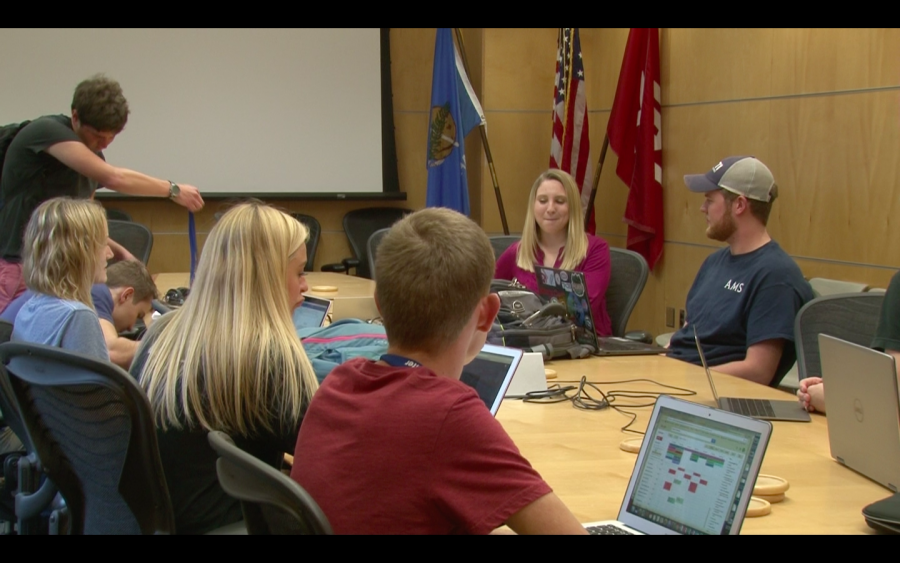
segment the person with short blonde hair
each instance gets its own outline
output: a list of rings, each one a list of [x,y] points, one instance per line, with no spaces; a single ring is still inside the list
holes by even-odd
[[[105,214],[102,207],[94,201],[65,198],[55,198],[46,201],[36,208],[27,225],[24,236],[23,261],[23,274],[27,287],[35,294],[19,311],[15,319],[12,339],[41,344],[57,346],[108,361],[109,356],[97,316],[93,308],[91,289],[93,283],[103,283],[106,279],[106,262],[113,255],[107,243],[108,233]]]
[[[498,296],[489,292],[494,262],[491,244],[481,228],[465,216],[449,209],[431,208],[412,213],[394,225],[380,243],[375,266],[378,280],[375,296],[388,338],[388,350],[378,362],[359,357],[342,364],[327,376],[312,401],[297,440],[291,477],[307,490],[323,510],[336,534],[485,534],[505,524],[518,533],[586,533],[583,527],[522,455],[473,389],[460,381],[463,368],[481,351],[500,305]]]
[[[550,169],[540,174],[531,188],[521,240],[508,248],[496,261],[495,278],[517,281],[533,292],[539,291],[535,271],[535,265],[584,272],[596,332],[599,337],[612,335],[612,328],[606,305],[606,295],[611,273],[609,244],[602,238],[586,233],[584,223],[584,211],[576,182],[571,175],[558,169]]]
[[[215,451],[207,444],[207,432],[217,430],[228,433],[239,447],[278,469],[284,453],[292,450],[303,415],[318,383],[294,327],[291,312],[303,302],[303,292],[308,290],[304,275],[308,231],[303,224],[288,215],[256,200],[233,206],[213,227],[203,247],[191,291],[183,306],[154,321],[139,348],[131,370],[148,395],[157,424],[159,446],[179,533],[201,533],[242,520],[240,503],[226,494],[217,482]]]

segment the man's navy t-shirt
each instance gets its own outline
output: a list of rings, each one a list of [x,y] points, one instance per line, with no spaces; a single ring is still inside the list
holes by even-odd
[[[747,347],[771,339],[782,339],[786,341],[779,366],[772,384],[776,385],[796,359],[793,329],[796,314],[802,306],[813,298],[812,289],[794,260],[773,240],[756,250],[746,254],[732,255],[728,247],[716,251],[704,261],[688,294],[686,309],[687,325],[675,333],[670,341],[670,357],[701,365],[693,335],[695,326],[709,366],[745,360]]]

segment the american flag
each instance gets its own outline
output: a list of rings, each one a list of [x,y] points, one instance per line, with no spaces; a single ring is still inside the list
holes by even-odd
[[[593,178],[591,168],[588,117],[586,103],[584,70],[578,28],[561,28],[558,37],[558,46],[554,92],[553,124],[550,157],[550,167],[561,169],[574,177],[579,188],[583,209],[587,210]],[[595,234],[595,221],[592,212],[585,227],[590,234]]]

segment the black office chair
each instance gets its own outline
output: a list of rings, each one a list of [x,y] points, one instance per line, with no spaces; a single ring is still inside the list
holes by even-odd
[[[611,268],[610,279],[606,294],[606,300],[607,312],[610,318],[613,336],[623,337],[648,343],[652,342],[652,337],[647,331],[633,331],[626,333],[627,324],[631,314],[645,286],[649,272],[648,264],[644,258],[636,252],[626,249],[610,247]]]
[[[489,237],[495,256],[495,260],[499,258],[507,249],[522,238],[520,236],[510,235],[498,235]]]
[[[354,254],[354,258],[346,258],[340,263],[322,265],[321,270],[331,272],[344,272],[349,274],[349,270],[353,268],[357,276],[373,280],[373,276],[367,254],[367,246],[369,238],[377,230],[390,227],[394,223],[413,211],[412,210],[392,207],[373,207],[353,210],[344,215],[343,222],[344,230]]]
[[[106,208],[106,215],[108,220],[129,221],[133,221],[130,215],[126,212],[122,210],[113,208]]]
[[[0,360],[5,366],[29,436],[48,476],[59,487],[68,509],[68,530],[70,534],[174,534],[174,518],[158,450],[155,425],[146,395],[131,376],[115,365],[56,347],[15,342],[0,345]]]
[[[306,245],[307,255],[307,262],[304,271],[314,271],[314,265],[316,252],[321,232],[321,227],[319,222],[315,217],[299,213],[291,213],[291,216],[298,220],[306,226],[309,232],[309,238]]]
[[[153,236],[150,230],[145,226],[139,223],[128,221],[112,220],[108,220],[109,236],[112,240],[120,244],[144,264],[148,263],[153,244]]]
[[[798,312],[795,318],[794,333],[799,379],[822,375],[818,338],[818,334],[826,334],[867,347],[871,345],[879,321],[884,293],[847,293],[818,297],[805,304]]]
[[[377,280],[375,267],[377,250],[378,246],[385,235],[389,232],[390,228],[384,228],[376,231],[370,236],[367,245],[367,250],[369,266],[369,271],[371,272],[373,280]]]
[[[297,535],[329,535],[333,533],[327,518],[315,501],[300,485],[284,474],[237,447],[228,435],[219,431],[211,431],[208,435],[209,444],[219,455],[216,465],[219,482],[225,492],[240,501],[247,531],[251,535],[292,534]]]

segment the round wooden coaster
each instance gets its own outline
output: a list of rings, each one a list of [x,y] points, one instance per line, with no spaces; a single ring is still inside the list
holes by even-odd
[[[310,291],[321,293],[328,293],[337,292],[338,288],[335,286],[323,285],[318,286],[314,286],[310,288]]]
[[[783,478],[771,475],[763,474],[759,474],[753,489],[753,496],[774,496],[785,493],[789,488],[789,483]]]
[[[745,517],[758,517],[768,515],[771,511],[771,504],[767,501],[758,497],[752,496],[749,502]]]
[[[545,375],[547,379],[553,379],[557,378],[557,372],[554,370],[549,368],[545,368]]]
[[[630,438],[622,441],[619,446],[622,451],[633,453],[638,453],[641,448],[643,438],[639,437],[637,438]]]
[[[756,497],[767,501],[771,504],[780,503],[786,498],[784,493],[774,495],[755,495]]]

